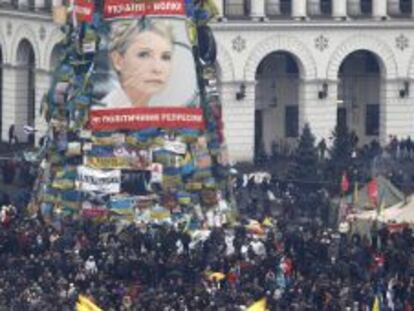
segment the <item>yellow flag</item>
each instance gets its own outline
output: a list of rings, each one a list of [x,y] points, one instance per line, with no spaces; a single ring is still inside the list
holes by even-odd
[[[267,302],[266,298],[263,298],[255,302],[250,306],[245,310],[247,311],[266,311],[266,308]]]
[[[380,204],[380,212],[379,210],[380,216],[384,211],[385,207],[385,203],[383,199]]]
[[[90,311],[87,307],[78,302],[76,304],[76,311]]]
[[[79,295],[77,305],[76,303],[77,311],[102,311],[104,310],[100,308],[91,301],[90,299],[85,296],[81,295]]]
[[[263,220],[262,225],[263,225],[267,227],[271,227],[272,225],[272,221],[270,217],[267,217]]]
[[[376,296],[374,302],[372,309],[372,311],[380,311],[380,304],[378,296]]]

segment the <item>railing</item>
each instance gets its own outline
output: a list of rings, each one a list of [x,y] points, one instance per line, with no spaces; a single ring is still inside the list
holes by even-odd
[[[251,13],[250,4],[250,0],[224,0],[224,15],[229,19],[243,19],[250,18],[250,11]]]

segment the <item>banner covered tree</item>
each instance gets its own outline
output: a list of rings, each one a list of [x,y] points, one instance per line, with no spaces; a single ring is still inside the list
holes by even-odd
[[[41,163],[41,172],[35,184],[34,194],[30,207],[33,212],[39,212],[46,218],[52,219],[68,215],[98,219],[122,219],[141,222],[172,222],[179,221],[205,223],[207,214],[230,213],[230,194],[228,184],[228,159],[222,131],[221,108],[216,85],[215,59],[216,55],[215,42],[207,22],[218,12],[210,1],[161,0],[107,0],[102,3],[85,0],[76,0],[63,16],[68,19],[62,28],[65,34],[62,44],[64,52],[53,76],[53,82],[43,102],[42,111],[49,125],[38,159]]]

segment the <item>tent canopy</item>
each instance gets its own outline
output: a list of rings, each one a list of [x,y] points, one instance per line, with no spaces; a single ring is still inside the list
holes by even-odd
[[[386,208],[397,205],[397,204],[405,201],[405,195],[397,188],[387,179],[381,175],[377,177],[378,191],[378,204],[382,205],[383,208]],[[354,208],[359,209],[365,209],[374,207],[368,196],[368,184],[365,184],[362,188],[358,189],[357,194],[353,193],[349,194],[347,197],[348,202],[353,202]]]

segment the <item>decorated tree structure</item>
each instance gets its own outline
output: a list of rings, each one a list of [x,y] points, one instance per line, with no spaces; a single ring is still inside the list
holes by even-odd
[[[228,215],[231,206],[227,170],[227,158],[222,129],[221,110],[216,83],[215,59],[216,55],[215,42],[207,23],[217,12],[215,6],[209,1],[159,0],[106,0],[103,4],[85,0],[77,0],[67,10],[61,8],[68,21],[61,27],[65,34],[62,44],[64,52],[54,73],[52,85],[43,102],[42,111],[49,125],[39,157],[41,169],[30,206],[31,212],[40,212],[47,220],[69,214],[79,217],[106,219],[124,219],[147,222],[193,221],[205,224],[208,215]]]

